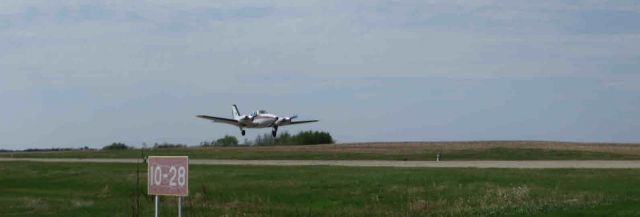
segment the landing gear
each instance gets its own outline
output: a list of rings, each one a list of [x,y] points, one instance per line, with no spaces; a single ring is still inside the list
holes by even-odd
[[[245,132],[246,134],[245,130],[241,130],[241,135],[244,136],[245,136]]]
[[[277,128],[279,127],[275,126],[272,131],[272,136],[275,137],[276,137],[277,133]]]

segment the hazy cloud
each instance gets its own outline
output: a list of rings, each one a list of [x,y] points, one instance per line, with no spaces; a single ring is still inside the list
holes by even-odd
[[[55,144],[102,144],[117,140],[134,142],[165,140],[197,143],[204,136],[220,136],[237,130],[191,119],[194,113],[228,114],[228,104],[237,103],[248,109],[262,108],[302,113],[324,120],[309,128],[331,130],[342,141],[376,140],[518,138],[637,141],[638,137],[627,132],[638,130],[638,126],[621,120],[639,120],[637,109],[637,77],[640,45],[639,4],[635,1],[549,1],[545,2],[513,1],[161,1],[43,1],[6,1],[0,4],[0,98],[5,106],[0,109],[0,134],[11,147],[44,146]],[[553,88],[566,85],[578,90],[562,96],[569,103],[563,111],[551,108],[561,100],[543,101],[556,95],[557,91],[538,93],[542,87]],[[508,95],[513,90],[525,91],[525,98],[540,98],[543,108],[517,99],[518,104],[507,103],[520,95]],[[397,117],[434,112],[441,115],[407,123]],[[488,128],[479,123],[489,121],[478,116],[497,118],[496,126]],[[615,128],[601,130],[599,123],[627,123]],[[557,128],[540,127],[569,115]],[[522,123],[540,117],[537,127],[525,127]],[[594,106],[592,102],[612,104],[617,109]],[[584,116],[571,116],[573,109],[582,109]],[[512,116],[501,117],[493,109]],[[435,100],[442,106],[431,109]],[[533,115],[526,119],[516,118],[526,114]],[[545,117],[544,111],[556,116]],[[511,82],[525,87],[510,86]]]

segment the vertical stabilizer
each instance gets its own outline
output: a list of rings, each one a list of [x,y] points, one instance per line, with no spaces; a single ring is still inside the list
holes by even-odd
[[[236,105],[234,104],[232,107],[232,111],[233,117],[234,119],[238,119],[240,115],[240,113]]]

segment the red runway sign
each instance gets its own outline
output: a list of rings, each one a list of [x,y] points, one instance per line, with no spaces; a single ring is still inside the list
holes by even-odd
[[[147,161],[148,165],[148,195],[154,195],[183,196],[188,196],[188,156],[149,156]]]

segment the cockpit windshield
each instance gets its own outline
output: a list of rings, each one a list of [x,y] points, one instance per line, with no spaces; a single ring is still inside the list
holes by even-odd
[[[260,114],[267,114],[267,111],[263,110],[259,110],[257,111],[252,113],[252,116],[256,116]]]

